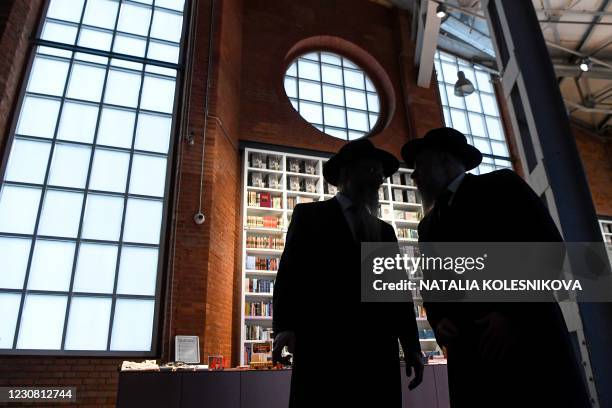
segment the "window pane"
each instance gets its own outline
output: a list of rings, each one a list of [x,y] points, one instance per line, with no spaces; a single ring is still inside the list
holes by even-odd
[[[122,3],[117,30],[129,33],[136,34],[147,37],[149,29],[151,13],[151,8],[146,6],[139,6],[127,3]]]
[[[58,139],[89,143],[93,141],[98,113],[98,107],[81,103],[65,102],[62,112],[62,116],[60,122],[58,134]]]
[[[33,141],[29,140],[15,139],[10,154],[6,172],[5,179],[10,181],[43,184],[46,171],[51,143]]]
[[[10,186],[5,184],[2,188],[0,196],[0,231],[5,232],[32,234],[36,220],[41,191],[39,188],[34,188]]]
[[[440,83],[438,87],[442,105],[448,105],[448,102],[446,94],[446,89],[445,85],[442,84],[444,83]]]
[[[84,0],[51,0],[47,13],[47,17],[56,19],[69,21],[76,22],[80,21],[81,14],[83,6]]]
[[[82,297],[78,296],[72,298],[68,320],[65,344],[65,350],[106,350],[112,298],[88,297]]]
[[[324,106],[324,112],[325,124],[328,125],[344,128],[346,127],[346,122],[345,109],[337,108],[329,106]]]
[[[504,141],[504,135],[499,119],[486,116],[486,121],[487,127],[489,134],[489,138]]]
[[[104,102],[122,106],[135,107],[137,106],[141,80],[141,74],[133,73],[112,69],[109,72]]]
[[[167,8],[179,11],[182,11],[184,8],[184,0],[156,0],[155,5],[161,7]]]
[[[289,67],[286,72],[286,75],[289,75],[295,77],[297,76],[297,63],[295,62],[293,62]]]
[[[320,76],[319,65],[318,63],[300,60],[298,62],[298,74],[300,78],[310,79],[315,80],[320,80]]]
[[[323,85],[323,100],[325,103],[336,104],[334,105],[344,106],[344,92],[342,88],[335,87]]]
[[[21,298],[21,294],[5,293],[0,293],[0,310],[2,310],[2,319],[0,319],[0,349],[7,348],[12,348],[14,335]]]
[[[151,347],[152,328],[154,313],[154,301],[150,300],[122,299],[117,299],[115,309],[110,348],[111,350],[140,351],[149,351]]]
[[[42,240],[36,240],[27,286],[29,290],[37,290],[68,291],[74,258],[75,242]]]
[[[42,39],[55,42],[68,44],[72,45],[75,41],[77,33],[77,28],[76,26],[49,21],[45,21],[41,36]]]
[[[492,95],[486,94],[482,93],[484,94],[481,94],[481,98],[483,106],[483,109],[486,114],[494,116],[498,116],[499,115],[497,109],[497,103],[495,99],[494,99]]]
[[[156,196],[162,197],[164,194],[166,174],[166,158],[138,154],[134,154],[133,159],[129,191],[132,194]]]
[[[284,82],[284,86],[287,96],[292,97],[297,97],[296,79],[285,77]]]
[[[163,61],[174,63],[178,63],[180,50],[178,46],[170,45],[162,43],[151,40],[149,44],[148,53],[148,58]]]
[[[58,236],[63,237],[76,237],[78,231],[82,205],[83,194],[79,193],[57,190],[48,190],[45,195],[41,216],[38,233],[42,235]]]
[[[158,249],[127,246],[123,246],[121,254],[121,259],[118,280],[117,293],[125,294],[148,295],[155,296],[158,259]]]
[[[299,82],[299,95],[300,99],[303,99],[321,102],[321,88],[320,84],[301,80]]]
[[[17,349],[59,349],[61,345],[62,336],[67,300],[66,296],[30,294],[26,295],[17,344]]]
[[[344,82],[345,86],[360,89],[365,89],[365,85],[363,73],[351,70],[344,69]]]
[[[51,166],[49,180],[49,184],[53,185],[80,188],[85,187],[90,158],[91,152],[91,148],[87,147],[60,143],[55,148]]]
[[[449,84],[453,84],[458,80],[457,71],[457,67],[453,64],[449,64],[444,62],[440,65],[442,65],[442,73],[444,77],[444,81]]]
[[[83,28],[81,31],[78,42],[79,46],[109,51],[111,46],[112,40],[112,33],[100,30]]]
[[[109,0],[88,0],[83,20],[84,24],[101,27],[109,29],[113,29],[115,25],[115,22],[118,9],[118,2]]]
[[[497,141],[492,141],[491,143],[492,149],[492,153],[495,155],[508,157],[509,155],[507,148],[505,143]]]
[[[366,96],[365,92],[362,92],[346,89],[346,99],[347,107],[355,108],[360,109],[366,110],[367,107],[366,102]]]
[[[362,132],[349,131],[348,133],[349,137],[349,140],[354,140],[362,137],[366,134]]]
[[[487,139],[485,139],[474,137],[473,140],[474,146],[483,153],[487,154],[491,154],[491,148],[489,143]]]
[[[299,112],[304,119],[311,123],[315,123],[320,124],[322,123],[322,112],[320,104],[304,102],[300,101],[299,106]]]
[[[139,116],[136,134],[135,149],[163,153],[167,153],[168,151],[172,121],[170,117],[166,117],[148,114],[140,114]]]
[[[62,96],[69,66],[68,62],[36,56],[30,75],[28,86],[28,92],[40,93],[49,95]]]
[[[321,53],[321,61],[326,63],[338,65],[338,66],[341,65],[341,58],[338,56],[333,54],[325,53]]]
[[[325,127],[325,133],[331,136],[332,136],[345,140],[347,140],[347,131],[343,129],[338,129],[327,127]]]
[[[114,146],[126,148],[131,148],[134,128],[135,116],[135,112],[121,109],[104,108],[101,117],[100,126],[96,143],[102,145]]]
[[[17,134],[42,137],[48,138],[52,138],[54,133],[60,105],[59,101],[45,98],[26,96],[23,105],[16,131]]]
[[[476,70],[476,75],[477,85],[479,90],[485,92],[493,92],[493,88],[492,88],[490,75],[487,73],[480,71]]]
[[[457,108],[464,109],[464,103],[463,98],[454,95],[454,87],[449,85],[446,86],[448,101],[450,106],[453,107]]]
[[[483,118],[482,116],[477,114],[469,113],[469,115],[468,113],[471,131],[472,135],[486,137],[486,134],[484,126]]]
[[[73,290],[77,292],[102,293],[112,293],[113,289],[118,247],[115,245],[105,245],[99,244],[81,243],[77,260]]]
[[[343,85],[342,71],[340,67],[334,67],[323,65],[321,67],[322,74],[322,78],[323,82],[339,85]]]
[[[83,224],[83,228],[82,237],[88,239],[95,239],[111,241],[118,241],[119,239],[123,209],[123,197],[118,197],[105,195],[89,194],[87,200]]]
[[[2,267],[0,270],[0,288],[19,289],[23,289],[24,280],[29,254],[31,241],[28,239],[0,237],[0,259],[2,259]],[[0,344],[2,340],[0,337]]]
[[[128,199],[123,240],[127,242],[158,244],[160,237],[160,230],[162,214],[162,202],[158,201],[139,199],[133,199]]]
[[[181,38],[182,22],[182,17],[180,14],[172,13],[156,9],[153,15],[153,21],[151,29],[151,37],[179,43]]]
[[[362,112],[348,111],[347,110],[348,127],[349,129],[365,131],[369,131],[368,119],[366,114]]]
[[[482,112],[482,110],[480,104],[479,96],[477,92],[475,92],[463,98],[465,99],[466,106],[468,110],[478,112]]]
[[[172,113],[174,104],[175,81],[146,75],[144,81],[141,104],[141,108],[144,109],[168,113]]]
[[[368,93],[367,95],[368,109],[369,111],[374,112],[379,112],[379,100],[377,95],[376,94]]]
[[[104,69],[95,67],[90,65],[80,64],[74,64],[69,82],[67,96],[71,98],[86,100],[96,102],[100,100],[101,96],[105,73]]]
[[[115,40],[113,47],[113,51],[117,53],[121,53],[140,57],[144,57],[145,53],[146,46],[146,42],[144,39],[138,38],[132,36],[117,34]]]
[[[374,127],[378,120],[379,116],[374,114],[370,114],[369,117],[369,124],[371,129]]]
[[[95,150],[90,185],[90,189],[95,190],[114,192],[124,192],[126,187],[126,182],[130,156],[128,153],[98,148]]]
[[[465,134],[465,133],[469,133],[469,132],[465,115],[465,111],[455,109],[451,109],[451,116],[453,127],[454,128]]]

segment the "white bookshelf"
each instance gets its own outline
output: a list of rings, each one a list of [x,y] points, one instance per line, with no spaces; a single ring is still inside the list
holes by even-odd
[[[272,316],[251,316],[246,313],[247,302],[272,302],[272,292],[260,293],[248,290],[246,279],[275,280],[277,270],[259,269],[247,264],[248,257],[263,259],[276,259],[276,269],[283,249],[275,248],[252,248],[247,245],[247,238],[254,236],[260,237],[279,238],[284,242],[288,225],[291,219],[292,209],[288,205],[288,201],[295,199],[298,203],[308,201],[318,201],[330,199],[335,195],[335,189],[326,183],[322,174],[323,163],[328,159],[321,157],[250,148],[245,148],[243,159],[243,198],[242,213],[243,221],[242,242],[241,343],[241,365],[250,363],[246,360],[246,348],[263,341],[247,338],[246,326],[258,326],[271,330]],[[422,209],[416,189],[409,177],[411,169],[401,168],[394,176],[386,180],[381,189],[383,197],[380,201],[381,206],[388,206],[382,219],[394,226],[399,242],[416,242],[418,221],[422,214]],[[271,197],[276,197],[280,208],[258,206],[249,204],[249,193],[254,194],[269,193]],[[279,225],[275,228],[266,226],[249,226],[247,217],[277,217]],[[295,160],[302,162],[307,161],[313,164],[313,174],[305,174],[303,165],[298,172],[288,166]],[[314,184],[314,189],[310,191],[295,191],[290,188],[289,181],[300,180],[302,189],[306,188],[306,183]],[[433,339],[421,339],[421,346],[424,351],[436,350],[437,345]],[[269,155],[278,158],[279,169],[269,169],[266,159]],[[431,330],[426,318],[417,318],[418,330]],[[253,165],[253,155],[263,157],[266,168],[260,168]],[[415,219],[406,219],[400,211],[414,213]],[[251,185],[252,181],[259,182],[259,176],[252,177],[256,173],[260,174],[263,185]],[[415,305],[422,301],[415,298]],[[273,187],[269,187],[269,176]]]

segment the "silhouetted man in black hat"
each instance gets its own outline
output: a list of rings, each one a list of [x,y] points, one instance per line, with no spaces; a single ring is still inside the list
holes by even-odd
[[[274,361],[281,360],[281,352],[286,345],[293,354],[293,367],[291,387],[290,407],[401,407],[401,384],[398,339],[404,351],[407,376],[414,368],[415,376],[409,387],[415,388],[422,380],[423,368],[413,303],[361,303],[360,268],[361,242],[398,242],[392,226],[376,218],[378,207],[378,191],[384,179],[397,171],[399,164],[394,156],[377,148],[367,139],[359,139],[348,143],[323,166],[323,174],[328,183],[339,187],[339,192],[334,198],[324,201],[297,205],[294,209],[276,279],[273,300]]]
[[[452,407],[589,407],[585,385],[574,355],[566,325],[557,302],[539,303],[485,303],[429,302],[425,301],[427,317],[439,343],[447,348],[450,395]],[[562,242],[562,238],[545,206],[529,186],[513,171],[505,169],[481,175],[473,175],[465,172],[481,164],[482,156],[479,150],[467,144],[465,136],[453,128],[432,129],[422,138],[408,142],[402,149],[402,156],[407,165],[415,169],[412,175],[426,205],[433,207],[418,225],[420,242]]]

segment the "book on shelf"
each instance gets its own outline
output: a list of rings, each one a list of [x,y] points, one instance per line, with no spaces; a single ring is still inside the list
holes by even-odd
[[[298,202],[301,203],[310,203],[315,201],[316,200],[312,197],[308,197],[300,196],[298,198]]]
[[[247,227],[267,228],[271,228],[278,229],[282,228],[282,218],[277,216],[259,216],[247,215]]]
[[[274,287],[274,280],[267,279],[249,278],[245,278],[245,287],[248,293],[260,293],[269,294],[273,293]]]
[[[248,249],[271,249],[282,250],[284,247],[284,239],[279,237],[266,236],[260,235],[248,235],[246,239],[246,245]]]
[[[277,271],[279,262],[279,258],[271,257],[263,257],[250,255],[246,255],[245,268],[249,270],[270,271]]]
[[[264,192],[266,193],[261,193],[259,197],[259,206],[262,207],[270,208],[272,203],[271,202],[271,197],[270,193]]]
[[[401,175],[400,173],[396,173],[392,175],[391,180],[392,180],[391,183],[397,185],[403,185]]]
[[[380,209],[381,209],[380,216],[381,218],[386,219],[390,219],[391,217],[391,206],[388,204],[381,204]]]
[[[412,190],[408,190],[407,192],[406,190],[406,202],[411,203],[416,203],[418,202],[417,199],[416,191]]]
[[[403,227],[398,227],[397,230],[397,234],[398,238],[411,239],[418,239],[418,232],[416,229]]]
[[[273,208],[282,209],[282,196],[274,196],[267,192],[247,191],[247,205],[250,207],[256,207]]]
[[[394,188],[392,191],[393,195],[393,201],[400,202],[404,202],[404,200],[403,189],[398,188]]]
[[[420,213],[415,211],[399,210],[395,210],[395,219],[401,220],[414,221],[416,222],[420,220]]]
[[[258,317],[272,317],[272,307],[273,309],[272,301],[263,301],[259,302],[245,301],[245,316]]]
[[[291,210],[293,210],[295,207],[297,203],[297,197],[295,196],[291,196],[293,197],[287,197],[287,208]]]
[[[251,325],[245,324],[245,339],[251,341],[272,341],[272,327],[265,327],[258,325]]]

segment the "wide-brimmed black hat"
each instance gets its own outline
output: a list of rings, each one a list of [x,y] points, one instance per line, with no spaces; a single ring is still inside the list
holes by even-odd
[[[465,135],[456,129],[446,127],[429,130],[424,137],[410,141],[402,147],[401,154],[404,161],[408,167],[414,168],[415,160],[418,155],[422,150],[426,149],[449,152],[462,161],[468,171],[476,167],[482,162],[482,153],[476,148],[468,144]]]
[[[323,165],[323,175],[326,181],[332,185],[337,186],[341,168],[348,164],[363,158],[368,158],[375,159],[381,162],[385,178],[390,176],[398,170],[399,166],[399,161],[392,154],[380,149],[376,148],[370,140],[361,138],[350,142],[345,145]]]

